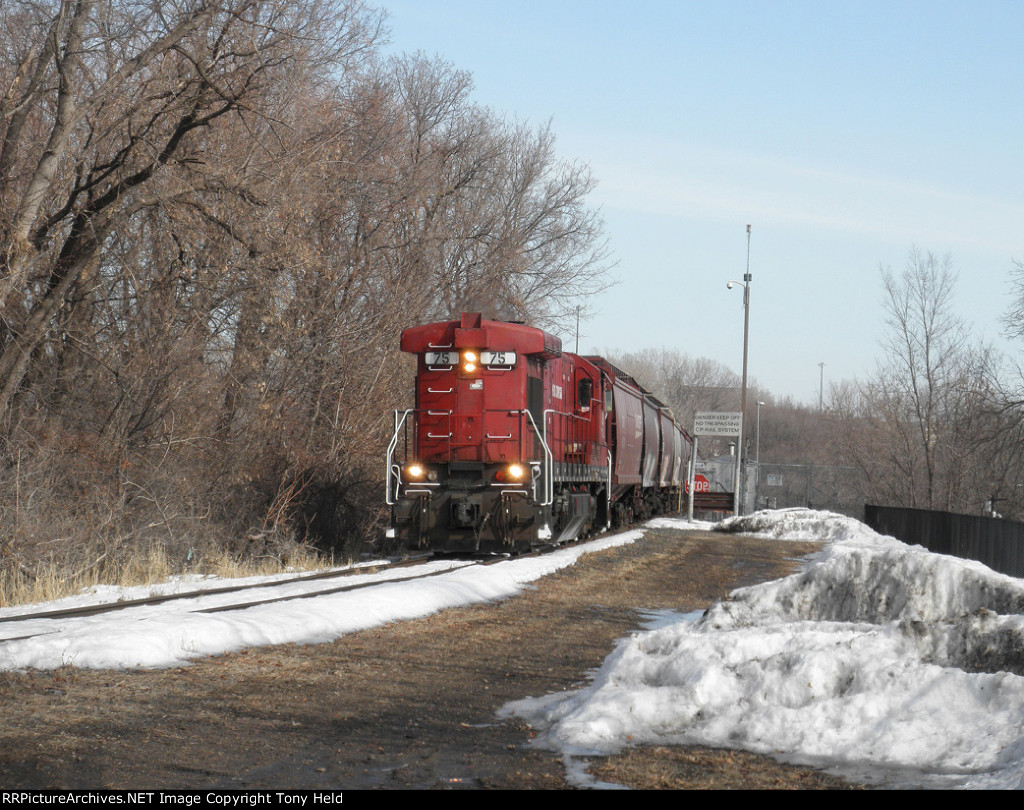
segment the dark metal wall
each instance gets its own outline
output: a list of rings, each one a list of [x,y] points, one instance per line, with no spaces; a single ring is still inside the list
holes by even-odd
[[[979,561],[996,571],[1016,577],[1024,577],[1024,523],[996,518],[966,515],[927,510],[865,505],[865,523],[879,533],[892,536],[908,544],[920,545],[931,551]]]

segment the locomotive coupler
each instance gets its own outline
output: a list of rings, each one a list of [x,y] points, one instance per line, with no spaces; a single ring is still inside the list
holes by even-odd
[[[450,515],[452,527],[463,528],[472,528],[476,526],[478,522],[480,509],[479,504],[475,503],[468,499],[452,497],[450,505]]]

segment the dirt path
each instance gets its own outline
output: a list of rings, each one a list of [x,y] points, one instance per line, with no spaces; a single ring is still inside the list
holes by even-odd
[[[139,672],[61,670],[53,673],[0,673],[4,726],[0,736],[0,783],[6,788],[567,788],[565,769],[557,755],[528,746],[531,730],[519,722],[496,720],[496,711],[509,700],[566,689],[582,682],[613,648],[616,640],[639,628],[642,610],[701,610],[736,587],[784,575],[795,558],[816,548],[811,544],[788,544],[700,532],[652,531],[635,544],[583,557],[577,565],[544,579],[519,597],[353,634],[328,644],[254,649],[171,670]],[[637,787],[836,787],[841,780],[742,753],[690,748],[639,749],[593,763],[601,779]]]

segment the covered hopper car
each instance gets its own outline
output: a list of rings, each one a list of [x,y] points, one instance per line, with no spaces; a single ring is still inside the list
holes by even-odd
[[[395,413],[395,429],[386,457],[386,498],[392,513],[388,536],[405,548],[452,552],[516,553],[577,538],[679,508],[692,442],[665,406],[628,375],[603,359],[563,352],[559,338],[524,324],[484,320],[479,313],[466,313],[460,319],[412,327],[402,331],[401,349],[416,356],[415,408]]]

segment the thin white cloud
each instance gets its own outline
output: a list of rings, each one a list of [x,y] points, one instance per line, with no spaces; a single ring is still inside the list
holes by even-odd
[[[769,156],[704,147],[690,147],[668,142],[654,142],[633,150],[616,149],[594,157],[593,167],[600,180],[598,195],[604,207],[705,220],[734,222],[753,219],[761,223],[815,228],[906,243],[937,241],[955,248],[981,249],[1011,256],[1024,254],[1024,234],[1018,226],[1024,219],[1024,204],[935,186],[815,166]]]

